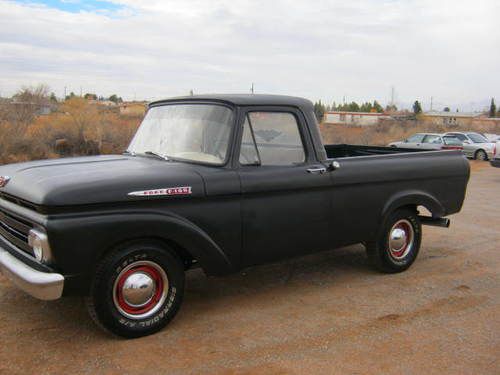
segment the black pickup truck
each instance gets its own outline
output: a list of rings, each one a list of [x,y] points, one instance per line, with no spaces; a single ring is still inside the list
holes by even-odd
[[[352,145],[323,145],[311,102],[301,98],[264,95],[208,95],[177,98],[151,103],[141,126],[125,154],[28,162],[0,167],[0,270],[19,287],[35,297],[46,300],[57,299],[64,295],[85,295],[90,314],[99,325],[118,335],[134,338],[153,333],[165,326],[178,311],[183,296],[185,270],[198,265],[209,275],[225,275],[250,266],[362,242],[372,263],[384,272],[401,272],[415,262],[421,243],[421,224],[448,226],[446,216],[460,211],[469,177],[469,164],[460,151],[428,151]],[[418,211],[422,206],[432,214],[425,216]]]

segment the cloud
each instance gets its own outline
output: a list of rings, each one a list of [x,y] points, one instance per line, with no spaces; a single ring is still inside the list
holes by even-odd
[[[155,98],[185,94],[191,89],[197,92],[247,92],[253,81],[258,92],[279,93],[304,96],[312,99],[341,100],[344,95],[350,100],[387,100],[393,84],[400,102],[408,103],[417,98],[426,102],[434,95],[435,102],[450,105],[475,101],[499,95],[500,34],[496,23],[500,8],[496,1],[378,1],[374,0],[297,2],[283,1],[191,1],[153,0],[147,1],[115,0],[104,2],[116,5],[109,11],[81,7],[70,12],[54,6],[0,0],[0,17],[3,21],[0,33],[0,89],[2,94],[11,93],[20,86],[46,82],[61,96],[65,86],[76,93],[81,89],[107,95],[116,92],[128,98]]]

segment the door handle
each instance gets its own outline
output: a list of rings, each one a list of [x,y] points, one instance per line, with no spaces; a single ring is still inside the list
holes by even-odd
[[[309,173],[318,174],[322,174],[326,172],[326,168],[324,167],[317,167],[315,168],[308,168],[307,171]]]

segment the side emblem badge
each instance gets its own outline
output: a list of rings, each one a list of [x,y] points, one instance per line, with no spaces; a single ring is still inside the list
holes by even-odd
[[[0,188],[1,188],[5,187],[8,182],[9,182],[11,178],[8,176],[0,176]]]
[[[191,186],[184,186],[182,187],[174,187],[155,189],[151,190],[139,191],[134,191],[127,194],[130,196],[165,196],[188,195],[192,195],[192,190]]]

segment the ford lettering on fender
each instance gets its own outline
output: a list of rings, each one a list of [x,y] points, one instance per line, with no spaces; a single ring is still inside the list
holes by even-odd
[[[208,275],[225,275],[247,267],[351,244],[364,243],[370,261],[380,270],[391,273],[404,271],[414,262],[420,249],[423,224],[448,227],[447,216],[461,211],[469,176],[469,164],[459,150],[431,151],[368,146],[322,144],[311,101],[295,97],[258,95],[210,95],[169,99],[152,103],[139,129],[124,154],[27,162],[0,166],[0,270],[17,286],[37,298],[50,300],[69,295],[84,295],[90,315],[102,327],[123,337],[137,337],[151,334],[166,326],[179,310],[184,291],[185,270],[199,265]],[[432,215],[423,217],[418,208],[425,207]]]

